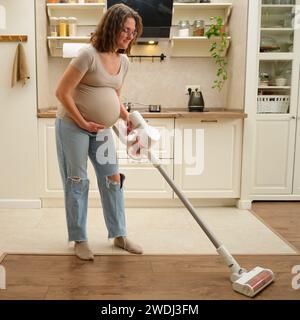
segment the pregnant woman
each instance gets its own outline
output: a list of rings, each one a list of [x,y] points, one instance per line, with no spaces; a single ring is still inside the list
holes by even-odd
[[[95,170],[106,225],[108,232],[108,238],[114,238],[114,245],[135,254],[142,254],[142,248],[127,238],[125,220],[123,186],[125,176],[119,171],[111,126],[121,117],[127,124],[127,131],[130,132],[131,128],[128,113],[120,101],[120,91],[128,70],[129,62],[127,55],[130,51],[133,41],[142,34],[142,22],[139,14],[124,4],[116,4],[108,9],[99,23],[95,32],[91,38],[91,43],[80,51],[78,56],[72,60],[61,78],[56,91],[56,95],[62,105],[58,109],[56,124],[56,139],[58,159],[64,190],[66,214],[69,240],[75,242],[75,254],[82,260],[93,260],[93,254],[88,245],[86,229],[89,183],[87,172],[87,158],[89,157]]]

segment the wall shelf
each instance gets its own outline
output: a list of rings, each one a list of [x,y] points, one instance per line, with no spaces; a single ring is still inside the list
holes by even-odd
[[[28,36],[26,35],[0,35],[0,42],[27,42],[28,38]]]
[[[207,24],[209,23],[209,17],[218,15],[223,17],[224,22],[225,26],[228,22],[231,14],[232,8],[232,3],[173,3],[173,10],[172,25],[177,25],[182,16],[186,16],[190,20],[202,19],[206,20]]]
[[[266,53],[259,53],[258,58],[259,56],[259,60],[293,60],[295,55],[294,53],[290,53],[276,52],[270,52]]]
[[[213,38],[209,39],[205,36],[199,37],[192,36],[188,37],[179,37],[176,28],[181,20],[188,20],[192,24],[196,20],[204,20],[205,26],[210,26],[211,22],[210,18],[214,16],[220,16],[223,20],[225,25],[227,25],[233,8],[232,3],[174,3],[173,7],[172,26],[172,31],[170,39],[171,43],[171,57],[211,57],[210,48],[210,44],[215,41],[218,42],[218,38]],[[229,46],[224,54],[226,56]],[[228,40],[232,40],[229,36]]]
[[[50,55],[56,57],[62,57],[62,51],[63,43],[88,43],[90,39],[90,34],[94,31],[106,8],[105,3],[83,3],[85,4],[77,3],[74,4],[70,3],[47,3],[47,12],[49,18],[54,17],[58,18],[62,16],[67,17],[77,17],[77,36],[71,37],[56,37],[48,36],[47,38]]]
[[[220,38],[213,38],[209,39],[206,37],[179,37],[175,36],[171,38],[171,56],[174,57],[211,57],[210,48],[211,43],[220,41]],[[229,44],[225,53],[224,52],[224,56],[226,55],[230,44],[231,37],[228,36]]]
[[[78,26],[96,26],[104,12],[105,8],[105,3],[87,3],[83,4],[75,3],[77,4],[63,3],[59,3],[55,4],[47,3],[47,12],[49,17],[59,17],[63,16],[72,17],[76,17],[78,21]]]
[[[258,89],[263,90],[275,90],[273,89],[277,90],[275,89],[282,90],[290,90],[291,88],[291,86],[258,86]]]
[[[296,5],[288,4],[290,5],[278,4],[280,5],[272,4],[269,4],[265,5],[261,5],[261,7],[262,9],[267,8],[276,8],[274,9],[278,8],[282,9],[283,8],[294,8],[295,6]]]
[[[66,43],[89,43],[90,39],[90,37],[86,36],[78,36],[76,37],[47,37],[49,51],[51,56],[56,57],[62,57],[63,55],[63,44]]]

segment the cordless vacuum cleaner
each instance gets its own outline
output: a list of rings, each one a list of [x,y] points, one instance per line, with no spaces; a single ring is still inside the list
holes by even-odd
[[[230,279],[234,290],[249,297],[253,297],[259,292],[274,281],[275,277],[272,270],[263,268],[258,266],[249,271],[242,268],[226,248],[215,236],[205,223],[198,216],[194,208],[190,202],[177,187],[168,175],[161,165],[159,159],[151,152],[151,148],[156,142],[160,140],[160,134],[157,129],[148,125],[147,123],[138,111],[134,111],[129,115],[133,130],[127,135],[127,128],[123,122],[113,126],[114,131],[122,142],[127,145],[127,152],[130,157],[135,160],[139,160],[146,154],[146,155],[155,168],[156,167],[168,183],[205,233],[215,247],[217,252],[230,269],[231,273]]]

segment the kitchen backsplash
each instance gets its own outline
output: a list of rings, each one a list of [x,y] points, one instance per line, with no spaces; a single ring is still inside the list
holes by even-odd
[[[168,58],[162,62],[158,60],[151,61],[149,58],[144,58],[140,63],[138,59],[131,61],[129,70],[122,91],[121,97],[123,102],[137,102],[145,104],[160,104],[164,107],[187,107],[188,97],[185,93],[185,86],[188,84],[200,84],[207,107],[224,107],[226,104],[227,93],[226,86],[219,94],[217,90],[211,89],[211,85],[214,79],[214,73],[215,67],[211,59],[188,58]],[[65,60],[58,62],[59,58],[49,58],[50,83],[49,86],[49,104],[54,107],[58,103],[54,94],[56,85],[61,74],[68,64],[70,60]]]

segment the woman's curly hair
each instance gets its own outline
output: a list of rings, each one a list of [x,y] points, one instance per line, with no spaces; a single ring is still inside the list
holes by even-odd
[[[124,24],[127,18],[133,18],[135,21],[137,34],[129,44],[126,50],[120,48],[117,52],[122,53],[130,54],[131,48],[133,43],[135,43],[137,38],[141,36],[143,30],[142,19],[138,13],[134,10],[124,4],[120,3],[121,4],[116,4],[109,8],[105,13],[99,23],[94,34],[92,34],[91,38],[91,42],[94,47],[100,52],[115,52],[117,48],[117,38],[123,29],[124,28]]]

